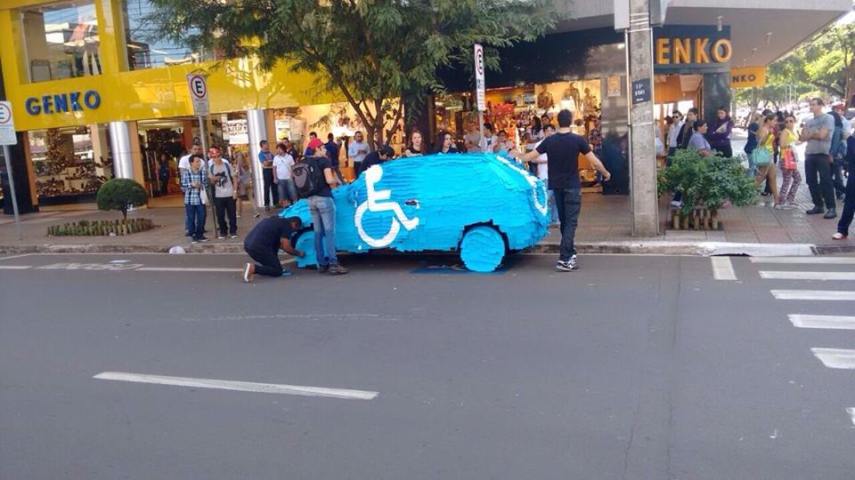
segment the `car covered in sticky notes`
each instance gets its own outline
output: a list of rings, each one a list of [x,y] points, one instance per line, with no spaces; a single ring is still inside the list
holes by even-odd
[[[544,183],[526,171],[514,161],[494,154],[468,154],[438,154],[397,159],[370,167],[353,182],[333,189],[333,197],[336,208],[336,247],[339,252],[360,253],[383,249],[401,252],[458,252],[465,267],[475,272],[490,272],[499,267],[507,254],[536,245],[548,233],[548,197]],[[299,268],[317,265],[312,219],[307,199],[302,199],[279,214],[284,217],[298,216],[305,227],[296,237],[295,247],[307,254],[296,261]]]

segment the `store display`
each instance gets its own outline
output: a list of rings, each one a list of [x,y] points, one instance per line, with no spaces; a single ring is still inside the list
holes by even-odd
[[[90,196],[97,192],[101,185],[112,176],[112,159],[100,157],[96,162],[89,130],[86,126],[74,129],[51,129],[30,133],[30,144],[36,177],[35,184],[37,193],[42,200],[61,197]]]

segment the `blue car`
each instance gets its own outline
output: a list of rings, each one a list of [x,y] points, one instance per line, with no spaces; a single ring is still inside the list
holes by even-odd
[[[336,208],[336,251],[358,253],[381,249],[403,252],[458,252],[467,269],[478,272],[492,272],[499,266],[507,253],[536,245],[547,233],[549,224],[547,192],[543,182],[531,175],[515,162],[493,154],[438,154],[393,160],[367,169],[354,182],[335,189],[333,195]],[[306,228],[299,233],[294,246],[307,254],[298,260],[298,268],[317,265],[311,216],[307,200],[302,199],[281,213],[283,217],[299,216]]]

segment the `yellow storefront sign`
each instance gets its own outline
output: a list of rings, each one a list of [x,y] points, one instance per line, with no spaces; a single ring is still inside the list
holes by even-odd
[[[766,85],[766,68],[762,66],[755,66],[751,67],[731,68],[732,81],[731,79],[731,88],[735,89],[757,87],[762,87]]]

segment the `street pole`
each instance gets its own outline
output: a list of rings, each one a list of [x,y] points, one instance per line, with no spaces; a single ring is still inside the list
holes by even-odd
[[[5,163],[10,190],[14,218],[18,240],[22,240],[22,232],[20,222],[18,205],[17,201],[12,168],[10,157],[10,151],[8,145],[3,145],[3,151]]]
[[[629,76],[631,89],[628,93],[630,105],[631,156],[630,161],[632,216],[633,214],[632,232],[634,236],[649,237],[657,236],[659,232],[659,211],[657,191],[657,170],[654,135],[653,48],[652,30],[650,20],[650,0],[629,0],[629,28],[626,35],[628,40]]]
[[[210,171],[208,162],[211,160],[207,158],[208,150],[206,136],[206,132],[204,124],[204,117],[200,114],[198,117],[200,132],[200,140],[203,150],[203,158],[205,158],[204,167],[205,174],[207,177]],[[215,188],[211,188],[210,183],[207,193],[208,193],[208,198],[212,214],[212,218],[213,228],[216,234],[217,226],[216,211],[214,205],[214,198]]]

